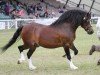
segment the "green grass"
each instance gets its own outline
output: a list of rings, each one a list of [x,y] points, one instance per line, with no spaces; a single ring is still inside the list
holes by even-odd
[[[94,29],[95,33],[93,35],[89,35],[81,28],[82,27],[78,28],[76,35],[78,36],[76,36],[75,45],[79,51],[79,54],[73,58],[73,61],[75,65],[79,67],[79,69],[77,70],[71,70],[69,67],[69,66],[66,61],[68,61],[64,58],[62,58],[62,55],[65,54],[63,48],[50,49],[42,48],[43,47],[37,48],[37,49],[35,53],[34,53],[32,57],[33,63],[37,68],[36,70],[30,71],[28,68],[27,60],[26,62],[25,60],[22,64],[18,65],[17,62],[20,56],[19,52],[17,48],[17,46],[22,44],[22,42],[21,40],[16,43],[5,52],[4,54],[0,55],[0,75],[100,75],[100,66],[98,66],[96,65],[98,60],[100,57],[100,53],[96,52],[92,55],[93,56],[88,55],[90,49],[93,44],[100,44],[100,42],[96,36],[96,29],[94,24]],[[1,30],[0,33],[0,47],[4,46],[8,41],[11,37],[15,31],[14,29],[12,30]],[[26,56],[27,51],[24,51],[24,52]]]

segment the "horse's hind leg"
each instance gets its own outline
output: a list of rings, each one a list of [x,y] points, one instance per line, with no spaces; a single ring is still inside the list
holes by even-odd
[[[20,63],[25,60],[24,53],[23,55],[23,50],[27,49],[29,48],[24,45],[19,45],[21,46],[18,46],[19,51],[21,55],[20,54],[20,59],[18,60],[18,64],[22,64]]]
[[[31,57],[33,53],[36,49],[36,48],[35,44],[33,47],[32,45],[27,53],[28,61],[30,71],[31,70],[37,69],[35,68],[37,67],[33,66]]]
[[[69,47],[68,46],[64,46],[64,49],[67,56],[68,62],[70,66],[71,69],[78,69],[78,67],[76,67],[73,63],[71,59],[70,50],[69,52]]]

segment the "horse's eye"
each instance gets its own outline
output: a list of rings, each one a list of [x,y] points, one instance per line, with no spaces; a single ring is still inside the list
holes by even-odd
[[[86,17],[84,17],[83,20],[86,20]]]

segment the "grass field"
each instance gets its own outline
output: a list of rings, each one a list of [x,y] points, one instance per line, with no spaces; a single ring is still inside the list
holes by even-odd
[[[95,33],[92,35],[88,35],[82,28],[78,28],[76,35],[75,45],[79,51],[79,54],[73,58],[73,61],[75,65],[79,67],[79,69],[77,70],[72,70],[70,69],[68,64],[67,63],[66,58],[62,58],[62,55],[65,54],[63,48],[49,49],[43,48],[41,47],[37,48],[36,52],[34,53],[32,57],[33,63],[37,68],[36,70],[32,71],[29,70],[28,67],[27,61],[24,61],[22,64],[18,65],[17,62],[20,56],[19,52],[17,48],[17,46],[22,44],[22,41],[20,40],[17,42],[11,47],[3,54],[1,55],[0,53],[0,75],[100,75],[100,66],[97,66],[97,62],[100,57],[100,53],[99,52],[95,52],[92,56],[88,55],[90,49],[93,44],[100,44],[100,42],[96,36],[96,31],[95,26],[93,26],[94,28]],[[11,37],[15,31],[14,29],[10,30],[1,30],[0,33],[0,47],[1,47],[7,43],[7,42]],[[24,51],[25,55],[26,55],[27,51]]]

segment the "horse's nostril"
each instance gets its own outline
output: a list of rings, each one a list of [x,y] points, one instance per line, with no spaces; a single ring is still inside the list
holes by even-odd
[[[89,34],[93,34],[95,32],[92,30],[87,30],[88,35]]]
[[[95,31],[90,31],[89,34],[93,34],[94,32]]]

